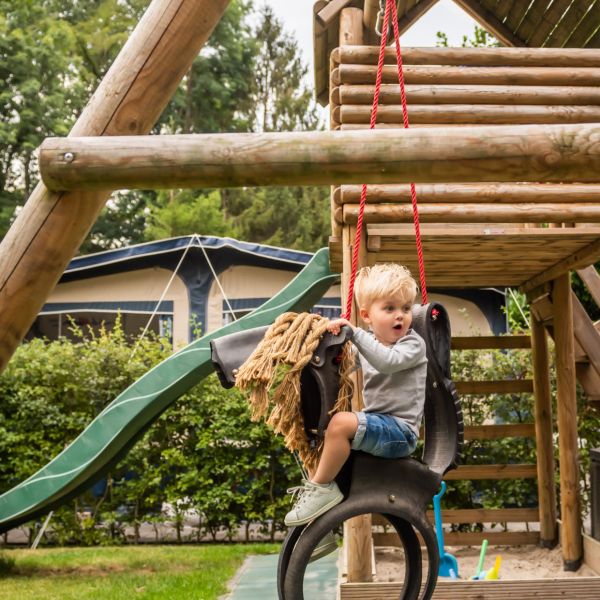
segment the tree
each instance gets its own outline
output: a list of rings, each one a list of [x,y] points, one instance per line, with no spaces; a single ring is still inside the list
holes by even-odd
[[[284,31],[282,22],[278,20],[270,7],[264,5],[259,14],[260,21],[255,33],[259,48],[254,71],[255,75],[254,104],[255,115],[254,124],[254,131],[277,131],[308,130],[316,129],[319,123],[311,91],[304,84],[307,68],[302,61],[297,42],[293,37]]]
[[[324,187],[272,187],[223,190],[221,194],[223,209],[233,220],[237,237],[250,241],[311,251],[326,245],[330,229],[329,189]],[[268,6],[260,10],[256,34],[259,49],[256,57],[254,99],[254,131],[313,130],[319,127],[315,102],[304,82],[308,70],[302,61],[296,40],[284,31],[283,26]]]
[[[463,39],[461,45],[462,48],[471,47],[500,47],[501,45],[499,41],[490,33],[485,29],[475,24],[471,39],[467,35],[463,35]],[[443,32],[439,31],[436,33],[437,41],[436,45],[439,47],[448,47],[449,45],[447,34]]]
[[[160,192],[157,196],[156,203],[157,207],[150,214],[146,231],[146,235],[149,240],[173,237],[191,234],[226,236],[233,234],[231,226],[226,220],[221,208],[221,200],[218,191],[207,194],[197,194],[191,190]]]
[[[56,19],[56,15],[48,11],[48,3],[23,0],[17,2],[0,0],[0,235],[4,235],[18,205],[22,204],[32,190],[38,177],[34,151],[46,136],[67,134],[83,102],[84,89],[79,79],[81,61],[74,51],[76,44],[76,37],[72,28],[67,22]]]

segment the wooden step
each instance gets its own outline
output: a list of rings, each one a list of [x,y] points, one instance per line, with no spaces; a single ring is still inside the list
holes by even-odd
[[[597,600],[600,596],[600,577],[559,577],[551,579],[510,580],[482,581],[455,581],[439,579],[431,600],[505,600],[509,598],[513,600],[528,600],[532,599],[549,600]],[[341,583],[339,600],[386,600],[399,597],[402,585],[398,582],[377,582],[373,583]]]

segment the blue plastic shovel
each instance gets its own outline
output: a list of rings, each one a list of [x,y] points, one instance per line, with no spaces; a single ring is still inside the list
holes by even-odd
[[[446,484],[443,480],[441,483],[441,489],[439,493],[433,496],[434,515],[435,521],[435,527],[440,559],[438,574],[439,576],[450,577],[454,579],[458,579],[458,566],[456,558],[452,555],[445,552],[441,513],[441,505],[440,500],[446,490]]]

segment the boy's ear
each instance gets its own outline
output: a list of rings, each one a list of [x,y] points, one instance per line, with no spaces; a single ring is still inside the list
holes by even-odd
[[[365,323],[370,324],[369,310],[360,307],[359,312],[360,317]]]

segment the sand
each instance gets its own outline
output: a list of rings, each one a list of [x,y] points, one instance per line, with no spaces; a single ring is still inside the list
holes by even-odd
[[[576,572],[563,571],[563,561],[560,546],[550,550],[532,546],[521,546],[513,547],[501,546],[493,547],[489,546],[487,552],[483,570],[490,569],[494,564],[497,555],[501,555],[500,580],[511,580],[580,577],[589,577],[600,576],[585,564]],[[375,580],[383,582],[403,580],[404,571],[404,557],[401,549],[392,547],[384,547],[376,549],[376,573]],[[480,552],[480,547],[461,547],[459,548],[447,548],[446,551],[455,556],[458,562],[459,574],[459,579],[467,579],[475,574]],[[427,568],[425,559],[424,570]]]

